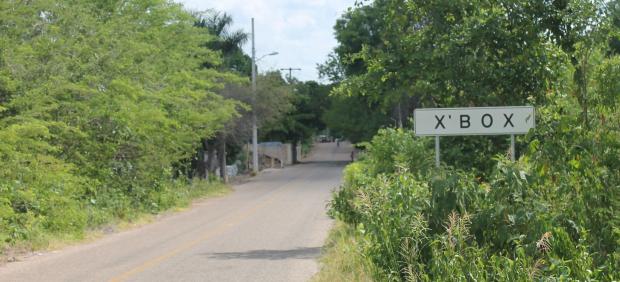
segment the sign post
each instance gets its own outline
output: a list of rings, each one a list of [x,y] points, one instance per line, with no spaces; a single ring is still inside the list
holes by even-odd
[[[515,135],[513,134],[511,134],[511,144],[510,151],[511,161],[514,162],[515,160],[516,153],[515,152]]]
[[[440,141],[439,136],[435,136],[435,163],[437,168],[441,167],[440,166]]]
[[[531,129],[535,127],[535,111],[533,106],[513,106],[511,107],[485,107],[463,108],[436,108],[416,109],[414,112],[414,130],[416,136],[435,136],[436,165],[439,166],[440,154],[440,149],[439,136],[491,135],[510,135],[511,139],[510,150],[511,160],[515,161],[516,157],[515,150],[515,134],[525,134]]]

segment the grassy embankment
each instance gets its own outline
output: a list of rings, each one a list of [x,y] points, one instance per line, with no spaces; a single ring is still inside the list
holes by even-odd
[[[321,266],[320,271],[313,277],[312,282],[319,282],[350,281],[357,281],[361,282],[370,281],[374,281],[372,276],[373,268],[371,264],[364,258],[362,254],[357,248],[358,244],[357,241],[361,239],[355,232],[354,228],[338,220],[332,229],[326,242],[322,256],[320,260]]]
[[[32,236],[25,240],[20,240],[4,246],[0,249],[0,264],[10,261],[18,260],[20,256],[24,256],[35,251],[48,251],[62,248],[73,244],[87,242],[100,238],[104,235],[141,226],[156,221],[159,217],[170,213],[182,211],[191,206],[192,202],[217,197],[223,196],[232,191],[231,186],[218,182],[196,181],[176,191],[171,206],[166,209],[155,212],[145,210],[139,207],[135,208],[128,217],[122,218],[112,216],[108,218],[100,224],[87,227],[81,230],[75,230],[54,232],[41,228],[32,233]]]

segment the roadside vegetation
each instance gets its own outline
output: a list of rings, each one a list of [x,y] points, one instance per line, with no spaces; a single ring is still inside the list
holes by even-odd
[[[355,228],[342,222],[337,222],[330,232],[323,248],[324,252],[320,261],[321,267],[321,271],[313,277],[312,281],[317,282],[323,282],[354,281],[365,282],[374,281],[373,274],[376,270],[372,269],[373,265],[364,257],[359,249],[360,244],[357,242],[363,238],[359,234],[355,232]]]
[[[335,191],[330,206],[330,215],[346,223],[352,232],[339,248],[328,248],[326,263],[353,250],[372,264],[370,268],[359,266],[361,272],[371,268],[373,279],[379,281],[617,281],[620,277],[620,65],[617,43],[620,26],[620,7],[616,1],[417,1],[377,0],[367,2],[348,11],[336,25],[336,34],[340,43],[329,61],[322,67],[324,73],[339,83],[332,94],[344,101],[363,101],[360,108],[341,108],[352,117],[377,122],[374,129],[371,121],[342,129],[343,134],[366,148],[361,160],[346,167],[343,185]],[[408,128],[411,109],[423,107],[461,107],[533,105],[537,112],[536,128],[526,135],[518,137],[518,160],[512,163],[508,155],[509,136],[487,137],[442,137],[442,166],[435,169],[432,138],[415,137]],[[354,114],[365,107],[375,108],[375,118]],[[333,271],[326,265],[320,277]]]
[[[618,279],[620,264],[618,216],[620,172],[620,148],[618,131],[600,130],[601,142],[593,141],[592,136],[577,134],[575,129],[551,130],[543,127],[527,137],[533,146],[514,164],[503,156],[495,156],[496,166],[484,180],[469,169],[444,166],[439,169],[434,169],[433,154],[425,140],[414,137],[411,131],[390,129],[381,131],[368,146],[363,160],[348,166],[345,172],[345,183],[334,195],[331,205],[331,215],[347,223],[356,230],[350,249],[358,248],[363,257],[368,258],[378,270],[374,275],[381,280],[435,281],[442,280],[523,281],[555,279],[584,281],[588,280],[611,281]],[[557,142],[577,144],[557,150]],[[595,152],[603,152],[596,155],[599,160],[592,161]],[[548,120],[540,122],[550,124],[557,121]]]
[[[201,137],[215,135],[226,121],[237,116],[241,102],[221,97],[216,93],[224,84],[244,81],[238,75],[202,67],[206,61],[217,66],[221,61],[217,52],[203,47],[213,36],[194,26],[195,18],[179,6],[162,1],[110,1],[104,3],[100,1],[1,1],[0,6],[0,171],[0,250],[17,245],[45,246],[49,238],[82,237],[85,231],[118,219],[130,220],[144,213],[155,213],[188,203],[190,199],[221,188],[220,184],[180,177],[179,170],[186,158],[194,154]]]
[[[251,58],[240,48],[248,39],[247,32],[230,30],[232,18],[224,13],[211,10],[199,13],[187,11],[179,4],[163,0],[100,1],[88,0],[48,1],[10,1],[0,1],[0,252],[17,246],[43,248],[55,238],[81,239],[86,231],[117,222],[129,221],[184,205],[197,197],[226,192],[226,164],[235,164],[241,172],[247,170],[247,152],[242,150],[250,136],[250,118],[253,110],[257,113],[262,140],[270,138],[286,142],[307,142],[316,130],[324,128],[318,114],[330,88],[316,83],[283,78],[279,72],[263,72],[258,75],[258,102],[254,105],[250,88]]]

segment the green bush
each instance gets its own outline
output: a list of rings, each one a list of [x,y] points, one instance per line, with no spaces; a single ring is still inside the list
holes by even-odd
[[[383,173],[393,173],[399,171],[406,170],[412,172],[426,174],[434,161],[426,139],[414,139],[413,132],[400,129],[382,129],[372,140],[372,142],[364,144],[366,148],[365,155],[365,164],[371,175],[375,175]]]
[[[519,161],[512,163],[503,156],[494,157],[495,165],[491,173],[480,177],[477,170],[464,170],[446,166],[436,169],[430,159],[432,152],[427,141],[413,137],[411,132],[389,129],[381,130],[369,145],[363,159],[347,167],[342,188],[334,192],[330,214],[355,226],[364,239],[362,245],[365,255],[391,280],[455,281],[468,280],[522,281],[543,280],[613,280],[619,277],[618,259],[620,252],[619,222],[620,198],[620,120],[592,122],[591,130],[568,125],[579,123],[576,116],[561,114],[564,101],[556,105],[540,108],[541,118],[536,130],[522,139],[530,146]]]
[[[120,7],[117,2],[87,1],[1,1],[0,7],[0,147],[0,248],[21,242],[31,242],[50,234],[81,236],[85,229],[98,226],[114,219],[130,219],[141,213],[155,213],[183,203],[198,190],[204,190],[182,178],[175,179],[174,164],[193,155],[201,139],[211,137],[227,122],[237,115],[238,103],[215,94],[226,83],[242,82],[239,77],[216,70],[221,61],[220,54],[204,47],[212,38],[205,30],[194,26],[195,18],[180,5],[167,1],[125,1]]]

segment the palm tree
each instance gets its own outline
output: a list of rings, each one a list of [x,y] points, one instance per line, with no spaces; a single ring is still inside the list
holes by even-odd
[[[248,40],[249,34],[241,30],[230,31],[233,21],[232,17],[226,13],[222,13],[214,10],[210,10],[204,13],[196,15],[195,27],[206,28],[210,35],[215,35],[215,39],[205,44],[207,48],[221,52],[224,62],[221,67],[227,70],[234,71],[248,76],[251,71],[251,59],[243,53],[242,47]],[[213,67],[206,65],[204,67]]]
[[[230,31],[233,20],[229,14],[210,10],[204,13],[195,15],[196,19],[194,26],[201,28],[205,28],[207,32],[215,37],[213,41],[206,42],[204,47],[221,52],[223,60],[223,64],[218,67],[224,71],[230,71],[249,76],[251,72],[251,61],[250,57],[244,54],[242,48],[243,44],[247,42],[249,35],[241,30]],[[213,161],[215,156],[215,151],[217,148],[221,179],[226,180],[226,143],[230,133],[222,130],[215,138],[209,139],[203,139],[203,163],[205,167],[201,171],[207,170],[210,174],[215,172],[215,165]],[[216,67],[206,62],[202,67],[209,68]],[[224,92],[219,94],[226,96]]]
[[[240,49],[243,44],[247,42],[248,38],[248,34],[241,30],[229,31],[230,27],[233,23],[232,17],[226,13],[222,13],[215,11],[210,11],[198,17],[197,21],[195,22],[195,26],[207,29],[211,34],[216,36],[216,40],[209,43],[208,46],[212,49],[222,51],[223,55],[228,55]]]

